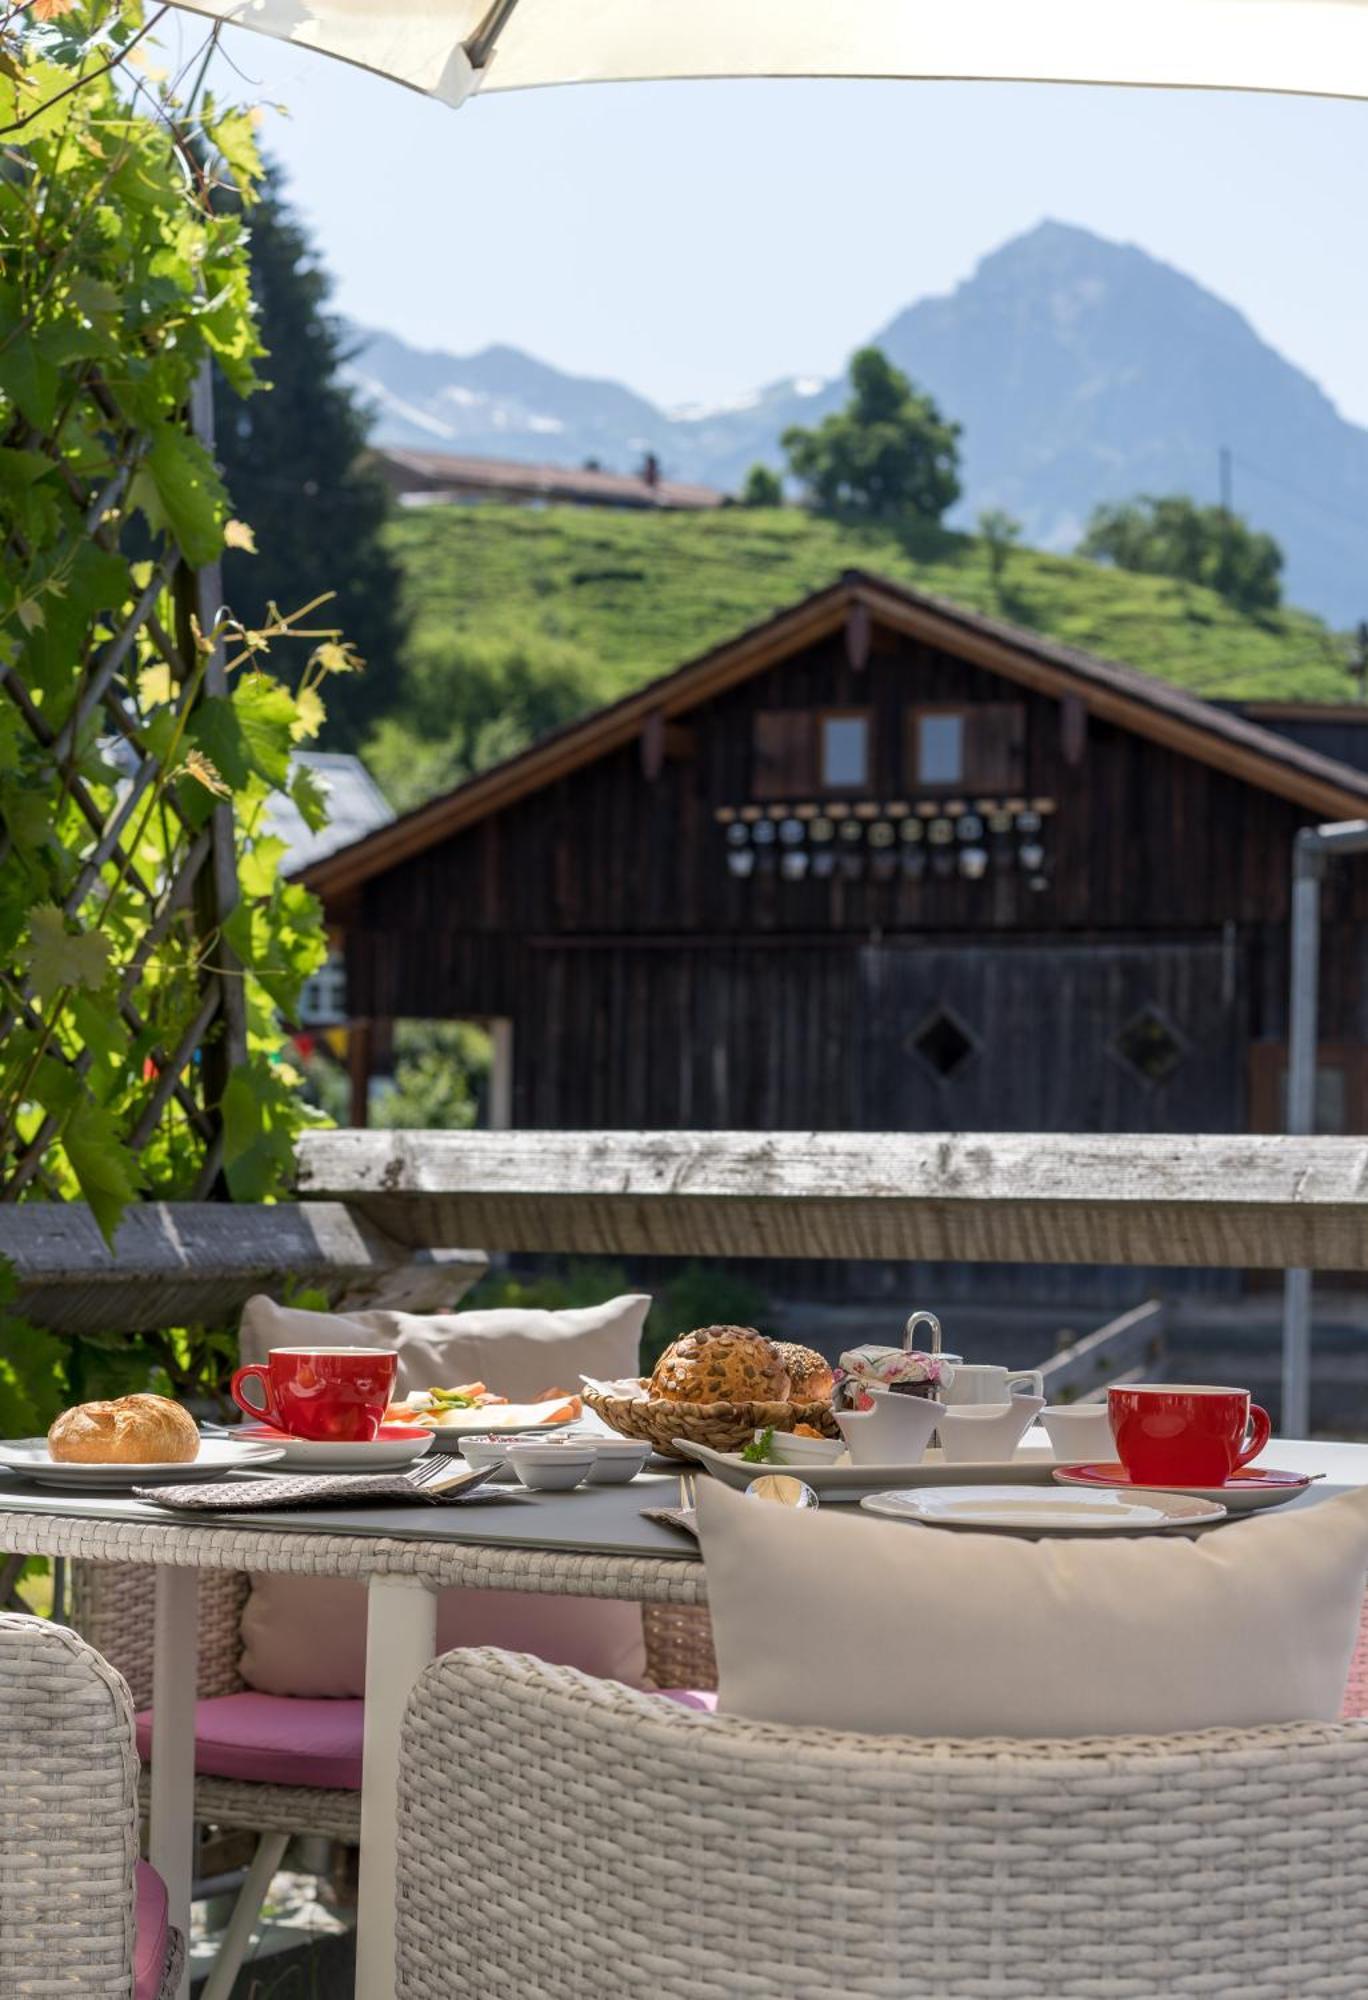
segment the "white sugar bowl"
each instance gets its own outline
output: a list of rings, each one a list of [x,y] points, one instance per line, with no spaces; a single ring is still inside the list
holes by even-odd
[[[521,1484],[530,1490],[551,1491],[568,1491],[583,1483],[594,1468],[596,1449],[594,1441],[534,1441],[518,1440],[508,1446],[508,1460]]]
[[[479,1471],[494,1467],[493,1477],[508,1480],[513,1477],[511,1467],[507,1464],[512,1438],[493,1435],[462,1438],[459,1448],[460,1455],[472,1469]]]
[[[607,1438],[595,1437],[582,1441],[594,1452],[594,1462],[587,1481],[592,1485],[626,1484],[642,1471],[651,1453],[650,1441],[625,1438]]]

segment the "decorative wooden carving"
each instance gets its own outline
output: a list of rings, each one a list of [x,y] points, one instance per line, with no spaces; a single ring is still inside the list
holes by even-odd
[[[1088,718],[1086,705],[1079,696],[1070,694],[1063,697],[1060,705],[1061,715],[1061,746],[1065,764],[1076,768],[1083,761],[1086,751]]]
[[[872,640],[872,623],[868,608],[863,601],[857,600],[851,604],[846,620],[844,631],[846,658],[853,671],[860,672],[866,667],[870,655]]]

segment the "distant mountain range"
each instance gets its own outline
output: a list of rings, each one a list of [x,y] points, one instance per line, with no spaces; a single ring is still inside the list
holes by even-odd
[[[1239,311],[1144,251],[1048,221],[995,251],[948,297],[920,299],[871,337],[961,424],[965,495],[951,520],[967,524],[983,506],[1002,506],[1022,520],[1028,542],[1046,549],[1073,549],[1094,504],[1143,492],[1188,492],[1205,502],[1218,498],[1218,452],[1231,451],[1236,509],[1277,537],[1287,554],[1286,596],[1343,626],[1368,615],[1368,431],[1346,421],[1315,382],[1262,341]],[[734,406],[667,412],[616,382],[569,375],[512,347],[490,347],[469,358],[413,349],[393,335],[357,329],[352,376],[373,408],[375,441],[574,465],[589,459],[627,471],[653,450],[669,474],[734,489],[757,458],[780,466],[779,435],[789,423],[811,423],[845,399],[843,380],[781,379]]]

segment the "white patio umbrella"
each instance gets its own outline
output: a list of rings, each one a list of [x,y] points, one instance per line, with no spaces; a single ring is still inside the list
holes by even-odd
[[[732,77],[822,77],[1041,81],[1232,89],[1368,97],[1368,0],[175,0],[189,10],[335,56],[457,105],[475,92],[579,82]]]

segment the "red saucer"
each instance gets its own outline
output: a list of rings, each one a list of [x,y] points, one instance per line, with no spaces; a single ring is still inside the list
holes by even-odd
[[[1242,1467],[1224,1482],[1209,1486],[1134,1482],[1120,1462],[1081,1464],[1054,1469],[1055,1482],[1092,1488],[1105,1487],[1178,1493],[1220,1501],[1231,1511],[1247,1510],[1292,1499],[1311,1483],[1310,1476],[1269,1468]]]
[[[257,1442],[280,1442],[305,1443],[314,1441],[297,1438],[264,1422],[241,1424],[237,1433],[242,1439]],[[432,1434],[427,1427],[412,1424],[386,1423],[381,1426],[374,1441],[392,1443],[415,1442]]]

